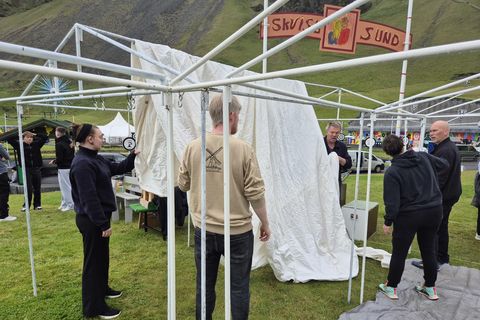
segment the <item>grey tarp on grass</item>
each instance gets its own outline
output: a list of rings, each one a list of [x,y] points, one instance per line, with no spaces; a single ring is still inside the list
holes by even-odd
[[[376,300],[367,302],[350,311],[345,313],[340,316],[339,320],[378,320],[382,319],[421,320],[430,320],[434,319],[451,320],[464,319],[469,320],[480,319],[480,270],[471,268],[452,266],[443,266],[438,275],[436,284],[437,288],[437,293],[439,297],[439,301],[431,301],[420,295],[414,291],[414,286],[423,282],[423,271],[411,265],[411,260],[407,260],[402,280],[399,285],[397,292],[399,296],[399,300],[393,301],[388,298],[382,293],[378,292],[376,296]]]

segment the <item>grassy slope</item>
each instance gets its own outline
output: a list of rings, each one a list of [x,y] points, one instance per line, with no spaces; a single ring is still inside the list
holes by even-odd
[[[0,224],[0,236],[2,281],[0,281],[0,316],[1,320],[26,319],[81,319],[81,274],[82,256],[81,237],[76,228],[73,213],[61,214],[56,209],[60,200],[60,194],[56,192],[43,194],[44,211],[32,213],[32,228],[39,297],[34,298],[32,294],[27,235],[24,215],[19,213],[22,199],[18,194],[10,197],[11,214],[20,217],[17,222]],[[110,302],[113,306],[121,308],[125,319],[166,319],[167,291],[167,247],[159,235],[152,232],[145,233],[134,224],[119,223],[113,223],[114,234],[111,241],[111,285],[125,290],[124,297]],[[251,319],[338,319],[340,314],[356,306],[359,302],[360,276],[353,280],[352,305],[346,304],[348,282],[313,281],[305,284],[283,283],[277,281],[268,266],[252,272],[251,289]],[[480,255],[479,241],[474,240],[476,210],[469,205],[473,192],[474,171],[467,171],[462,174],[463,192],[460,202],[454,206],[450,219],[450,247],[452,264],[476,268],[480,268],[480,264],[476,258]],[[186,227],[176,230],[177,319],[194,319],[195,268],[193,258],[193,248],[186,248],[187,234]],[[372,200],[380,203],[376,233],[369,240],[367,245],[391,251],[390,237],[381,233],[384,209],[381,199],[383,174],[372,175]],[[378,262],[367,260],[365,284],[365,301],[375,299],[376,285],[385,279],[388,270],[381,268]],[[215,319],[223,319],[223,274],[219,274],[217,286],[218,299]],[[348,179],[347,202],[352,200],[355,180],[353,176]],[[359,197],[365,198],[366,175],[361,175]],[[418,246],[414,243],[410,259],[419,257]]]
[[[414,48],[450,43],[475,39],[480,32],[480,21],[469,7],[446,0],[438,0],[426,2],[414,2],[412,32],[414,36]],[[301,80],[343,87],[366,94],[376,99],[387,102],[398,98],[401,66],[401,62],[395,62],[359,67],[342,71],[320,73],[303,76]],[[406,95],[412,95],[445,83],[457,74],[472,72],[480,72],[480,60],[478,52],[411,60],[409,64]],[[358,46],[356,56],[318,52],[318,40],[304,39],[287,49],[286,54],[280,53],[269,59],[269,70],[285,69],[285,66],[302,66],[386,53],[383,49],[365,46]],[[217,18],[216,27],[207,34],[198,49],[198,53],[204,53],[224,39],[247,21],[253,14],[245,15],[246,4],[228,0],[224,14]],[[405,30],[405,19],[407,8],[407,1],[374,1],[372,10],[362,15],[362,19],[384,23]],[[258,38],[258,29],[256,28],[239,40],[229,49],[220,54],[217,60],[234,65],[239,65],[261,53],[261,42]],[[343,95],[342,101],[371,108],[376,106],[368,102]],[[336,116],[336,110],[317,108],[317,115],[324,118]],[[342,111],[341,116],[346,117],[355,116],[357,112]],[[312,95],[322,95],[326,90],[310,89]],[[284,40],[273,39],[269,43],[270,48]],[[239,12],[234,19],[227,12]],[[259,71],[262,66],[258,65],[253,70]],[[331,98],[336,101],[336,95]]]

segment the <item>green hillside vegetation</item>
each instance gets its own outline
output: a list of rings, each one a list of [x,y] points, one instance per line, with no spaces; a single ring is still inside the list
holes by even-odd
[[[465,3],[460,3],[449,0],[414,2],[412,27],[413,41],[413,48],[418,48],[476,39],[480,33],[479,10]],[[224,0],[223,5],[212,19],[190,19],[188,23],[182,22],[185,26],[165,42],[152,32],[147,36],[138,36],[143,40],[166,43],[175,48],[201,56],[213,48],[257,14],[252,8],[264,2],[259,0],[242,1]],[[385,102],[398,100],[401,68],[402,61],[398,61],[336,71],[305,75],[298,78],[304,81],[344,87]],[[474,52],[409,60],[406,96],[412,95],[467,75],[480,72],[480,52]],[[7,34],[7,42],[15,32],[25,37],[26,33],[36,32],[36,26],[40,24],[43,28],[50,23],[52,28],[61,21],[73,21],[72,17],[87,1],[74,2],[65,0],[56,0],[23,13],[0,19],[0,41]],[[344,55],[319,51],[319,40],[304,39],[268,60],[268,70],[277,70],[388,53],[385,49],[359,45],[355,55]],[[258,55],[262,49],[262,42],[259,38],[259,28],[256,27],[215,58],[214,60],[231,65],[238,66]],[[362,14],[361,19],[383,23],[404,30],[408,1],[374,0],[369,11]],[[68,111],[65,117],[70,118],[75,115],[76,119],[84,121],[94,118],[98,122],[106,122],[114,116],[96,112],[76,112]],[[130,35],[125,26],[120,26],[118,21],[110,22],[103,20],[93,24],[99,27],[114,32]],[[377,105],[343,94],[342,102],[373,108]],[[116,16],[120,10],[129,15],[135,6],[120,0],[111,14]],[[176,15],[169,10],[167,14],[158,16],[153,27],[163,26]],[[322,117],[336,116],[336,109],[317,108],[317,116]],[[11,93],[13,87],[18,90],[18,85],[6,83],[0,97]],[[35,43],[38,47],[53,49],[61,39],[59,34],[56,43]],[[318,96],[326,92],[324,89],[309,87],[310,95]],[[357,116],[357,112],[342,111],[341,115],[345,117]],[[285,40],[275,39],[268,42],[270,48]],[[77,21],[84,23],[91,22],[86,17],[79,15]],[[174,10],[184,15],[187,9],[183,6]],[[125,103],[125,99],[114,99],[113,104]],[[251,69],[257,72],[261,70],[261,63]],[[337,95],[331,95],[328,99],[337,101]],[[468,98],[476,98],[479,94],[471,94]],[[60,21],[59,16],[69,17]],[[193,7],[194,1],[190,1],[189,5]],[[107,105],[112,103],[109,99]]]

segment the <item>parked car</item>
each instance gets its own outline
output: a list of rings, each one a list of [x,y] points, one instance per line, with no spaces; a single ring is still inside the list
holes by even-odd
[[[462,144],[456,144],[457,148],[460,154],[461,160],[462,161],[478,161],[478,160],[480,156],[479,147],[476,147],[472,145]]]
[[[385,169],[385,162],[377,156],[373,154],[372,155],[372,171],[378,173],[379,173]],[[367,171],[368,169],[368,152],[362,151],[360,157],[360,171]],[[357,168],[358,150],[348,150],[349,155],[352,159],[352,171],[356,171]]]
[[[114,163],[119,163],[125,159],[126,159],[126,156],[120,153],[110,152],[99,152],[98,154],[108,160]]]

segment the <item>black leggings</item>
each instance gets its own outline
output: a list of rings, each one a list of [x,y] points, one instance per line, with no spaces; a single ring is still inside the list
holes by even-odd
[[[437,207],[429,208],[419,211],[403,212],[399,212],[394,224],[392,239],[392,254],[388,277],[388,286],[396,287],[400,281],[404,270],[405,262],[409,248],[416,233],[417,239],[424,265],[424,272],[425,286],[434,287],[437,276],[437,264],[434,244],[436,234],[442,219],[442,205]]]

